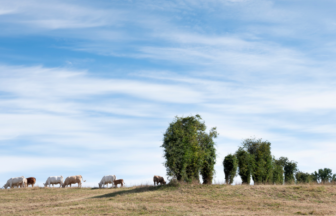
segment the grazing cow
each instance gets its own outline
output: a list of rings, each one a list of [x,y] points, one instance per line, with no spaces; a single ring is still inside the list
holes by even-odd
[[[82,181],[85,182],[87,181],[83,180],[82,176],[81,175],[77,175],[75,176],[71,176],[66,178],[62,186],[64,189],[66,185],[67,186],[70,185],[70,188],[72,184],[78,184],[78,187],[81,187],[82,185]]]
[[[18,177],[10,178],[7,182],[3,187],[6,189],[9,187],[12,188],[16,186],[18,186],[16,187],[23,186],[23,188],[26,184],[26,178],[25,180],[24,176],[20,176],[22,177]]]
[[[23,179],[22,187],[28,187],[28,183],[26,182],[28,182],[26,178]]]
[[[22,182],[17,184],[18,185],[13,185],[16,186],[18,187],[16,188],[21,188],[28,187],[27,184],[27,180],[25,177]]]
[[[26,178],[27,180],[27,188],[29,185],[33,185],[31,186],[34,187],[34,185],[36,182],[36,178],[32,177]]]
[[[124,184],[125,184],[123,179],[118,179],[120,180],[114,180],[113,182],[116,188],[117,187],[119,183],[121,186],[122,188]]]
[[[102,188],[103,186],[103,189],[106,184],[107,186],[108,187],[109,182],[112,186],[110,187],[113,187],[113,181],[116,180],[116,176],[114,175],[106,175],[108,176],[104,176],[101,180],[99,184],[98,182],[99,188]]]
[[[154,185],[156,185],[154,184],[159,185],[159,182],[161,185],[165,185],[166,183],[163,177],[159,176],[154,175],[156,176],[153,177]]]
[[[46,183],[44,183],[45,188],[46,187],[52,185],[54,188],[54,184],[60,184],[60,188],[62,186],[63,182],[63,176],[50,176],[46,181]]]

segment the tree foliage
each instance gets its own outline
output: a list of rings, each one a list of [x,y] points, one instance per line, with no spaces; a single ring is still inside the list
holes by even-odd
[[[336,183],[336,174],[333,174],[332,178],[332,182]]]
[[[283,165],[284,169],[285,181],[287,184],[291,184],[295,182],[294,174],[295,176],[295,174],[298,170],[297,166],[297,162],[293,161],[288,161],[290,160],[286,157],[280,157],[279,160],[282,165]]]
[[[333,173],[332,175],[332,170],[328,168],[323,168],[325,169],[319,169],[318,171],[319,177],[321,182],[326,183],[326,182],[330,182],[332,179]]]
[[[284,179],[283,174],[284,176],[284,170],[282,162],[274,157],[273,158],[272,164],[273,166],[273,183],[276,184],[283,184]]]
[[[170,124],[165,133],[162,146],[164,149],[164,156],[166,160],[165,165],[167,171],[167,175],[181,181],[181,180],[190,182],[193,180],[199,181],[199,176],[201,171],[204,182],[211,184],[214,172],[214,166],[216,158],[216,151],[215,151],[213,138],[217,138],[217,133],[216,128],[212,128],[209,134],[205,133],[206,126],[199,115],[194,116],[184,117],[175,117],[174,121]]]
[[[238,164],[238,174],[240,175],[243,184],[250,184],[251,177],[253,165],[253,156],[243,148],[241,147],[239,147],[239,148],[235,154],[237,158]]]
[[[213,139],[217,137],[217,133],[216,128],[212,128],[208,134],[204,132],[200,132],[199,137],[200,137],[199,142],[201,146],[201,148],[203,152],[203,158],[200,171],[203,180],[203,184],[211,184],[215,172],[214,167],[214,166],[216,162],[216,153],[215,144],[213,140]]]
[[[320,180],[318,179],[320,179],[319,175],[316,171],[312,173],[311,176],[312,181],[317,182],[315,183],[319,183]]]
[[[271,143],[267,141],[262,141],[262,139],[245,139],[242,146],[252,157],[252,177],[254,182],[257,183],[269,183],[273,182],[273,167],[272,162],[271,147]]]
[[[317,173],[316,171],[311,174],[311,176],[312,180],[318,183],[325,183],[329,182],[336,181],[336,174],[333,175],[332,172],[332,170],[328,168],[323,168],[325,169],[319,169]]]
[[[224,168],[225,180],[226,184],[232,184],[233,182],[234,177],[235,177],[237,172],[238,162],[237,157],[235,155],[229,154],[224,158],[223,163]]]
[[[312,177],[309,173],[305,173],[300,171],[297,171],[295,174],[296,183],[301,184],[306,183],[310,183],[312,181]]]

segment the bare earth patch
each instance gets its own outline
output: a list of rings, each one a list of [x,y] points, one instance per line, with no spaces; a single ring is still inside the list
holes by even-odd
[[[249,186],[243,185],[232,186],[222,185],[183,185],[176,187],[167,185],[165,186],[150,186],[113,189],[69,188],[34,188],[22,189],[0,190],[0,215],[144,215],[142,214],[151,215],[336,215],[336,185],[288,185],[284,186],[268,185]]]

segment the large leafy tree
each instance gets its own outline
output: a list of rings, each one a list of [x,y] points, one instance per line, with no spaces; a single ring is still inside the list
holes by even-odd
[[[207,183],[211,183],[214,172],[214,166],[216,158],[216,155],[213,138],[217,138],[217,133],[216,128],[211,128],[210,133],[206,133],[206,126],[199,115],[194,116],[184,117],[176,117],[174,121],[170,124],[165,133],[162,146],[164,149],[164,156],[166,160],[165,165],[168,176],[173,177],[180,181],[182,180],[190,182],[193,180],[199,181],[199,174],[202,173],[204,182]]]
[[[242,180],[242,183],[245,184],[250,184],[251,177],[252,173],[252,170],[254,163],[253,155],[252,155],[243,148],[241,147],[239,147],[239,148],[235,154],[237,158],[238,164],[238,173]]]
[[[238,162],[237,157],[235,155],[229,154],[224,158],[223,163],[224,168],[225,180],[226,184],[232,184],[233,182],[234,177],[235,177],[237,172]]]
[[[271,147],[271,143],[267,141],[262,141],[262,139],[245,139],[242,146],[249,154],[253,156],[252,176],[255,183],[270,183],[274,180],[272,178],[273,176],[273,167],[272,162]]]

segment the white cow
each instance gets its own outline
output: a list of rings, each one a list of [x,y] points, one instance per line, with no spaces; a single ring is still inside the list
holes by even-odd
[[[22,177],[18,177],[10,178],[7,182],[3,187],[6,189],[9,187],[12,188],[16,186],[18,187],[18,186],[22,185],[24,188],[26,185],[26,183],[27,181],[24,176],[20,176]]]
[[[98,182],[99,188],[106,186],[104,185],[107,185],[107,188],[109,183],[113,185],[110,186],[113,187],[114,181],[115,179],[116,181],[116,176],[114,175],[106,175],[108,176],[104,176],[100,182],[99,184]]]
[[[81,186],[82,188],[82,181],[85,182],[87,181],[82,179],[84,178],[80,175],[75,175],[77,176],[70,176],[66,178],[63,185],[61,186],[64,188],[70,185],[70,188],[72,184],[78,184],[79,189]]]
[[[50,176],[46,181],[46,183],[44,183],[45,188],[46,187],[52,185],[54,188],[54,184],[60,184],[60,188],[63,184],[63,176]]]

